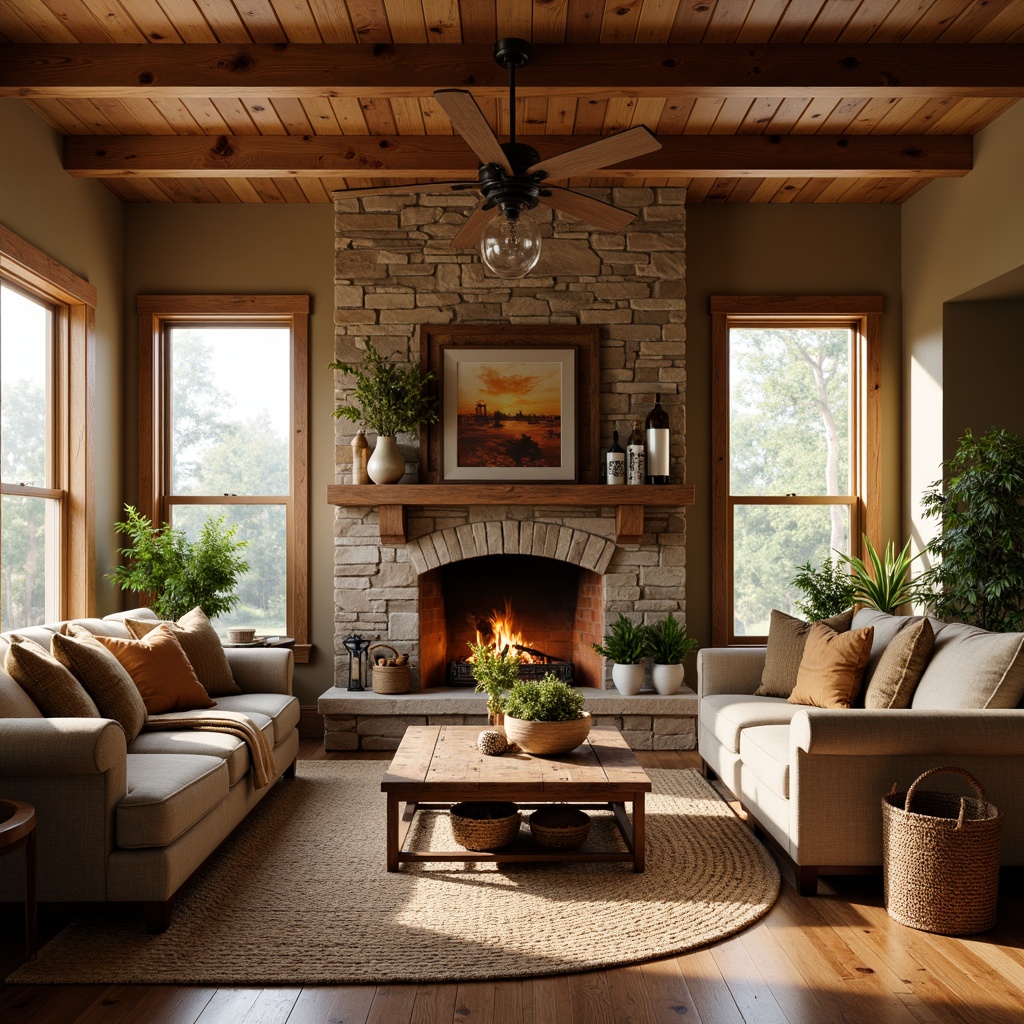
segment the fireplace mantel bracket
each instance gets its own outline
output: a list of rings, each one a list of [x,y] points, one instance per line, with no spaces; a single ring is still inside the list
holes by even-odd
[[[528,506],[581,508],[586,507],[616,507],[616,543],[639,543],[644,531],[645,509],[649,507],[678,507],[694,504],[694,489],[692,485],[639,485],[561,484],[443,484],[351,485],[328,485],[327,503],[343,507],[376,507],[379,511],[380,540],[383,545],[394,546],[407,543],[407,509],[411,507]]]

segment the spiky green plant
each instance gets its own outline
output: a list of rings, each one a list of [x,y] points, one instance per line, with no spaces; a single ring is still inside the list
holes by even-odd
[[[648,629],[644,624],[635,624],[621,612],[618,618],[604,635],[602,644],[593,644],[593,649],[599,654],[617,664],[638,664],[646,654]]]
[[[686,656],[699,646],[699,640],[687,636],[685,627],[680,624],[670,612],[665,619],[648,627],[646,653],[653,658],[656,664],[673,665],[682,663]]]
[[[910,556],[910,540],[897,555],[893,541],[888,541],[882,557],[876,552],[866,534],[863,539],[870,566],[856,556],[838,552],[839,557],[850,567],[856,601],[868,607],[894,615],[898,608],[917,597],[918,586],[909,576],[910,565],[920,555]]]

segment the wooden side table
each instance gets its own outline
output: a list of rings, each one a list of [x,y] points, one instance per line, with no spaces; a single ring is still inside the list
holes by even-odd
[[[26,958],[31,958],[35,951],[37,915],[36,872],[36,829],[37,819],[35,809],[30,805],[20,801],[0,799],[0,857],[24,847],[25,852],[25,936]]]

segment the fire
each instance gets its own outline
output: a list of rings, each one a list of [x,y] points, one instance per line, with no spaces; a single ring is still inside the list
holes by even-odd
[[[506,601],[504,612],[494,610],[488,618],[476,622],[476,644],[491,644],[497,654],[506,650],[510,653],[519,653],[524,663],[533,663],[537,660],[529,650],[529,645],[525,640],[515,620],[515,616],[510,604]],[[468,660],[473,660],[471,655]]]

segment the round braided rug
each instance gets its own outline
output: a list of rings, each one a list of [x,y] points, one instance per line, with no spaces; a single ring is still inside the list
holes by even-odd
[[[647,802],[647,870],[635,875],[628,864],[517,865],[430,863],[385,872],[384,799],[379,788],[386,762],[358,761],[299,761],[297,779],[279,783],[178,898],[169,930],[161,935],[146,935],[139,913],[94,914],[77,919],[12,976],[11,981],[62,983],[296,984],[491,979],[578,972],[670,955],[729,936],[765,915],[778,895],[779,875],[773,859],[698,773],[691,770],[649,770],[654,789]],[[419,848],[454,849],[446,812],[420,812],[409,840]],[[586,848],[621,848],[622,840],[607,812],[591,812],[595,821]]]

